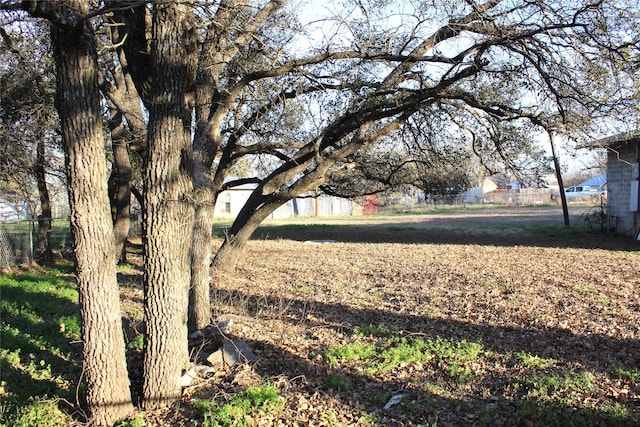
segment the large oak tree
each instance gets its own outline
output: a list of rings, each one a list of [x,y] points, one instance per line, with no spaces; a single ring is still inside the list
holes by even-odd
[[[196,48],[193,6],[185,3],[164,3],[155,5],[153,12],[152,38],[150,59],[153,67],[150,95],[149,123],[144,181],[144,233],[143,237],[145,256],[145,318],[146,330],[143,397],[145,409],[163,406],[179,399],[181,392],[181,377],[189,362],[187,332],[191,233],[193,226],[193,209],[191,199],[192,177],[191,138],[191,110],[186,99],[195,76],[195,60]]]
[[[71,215],[70,220],[74,247],[82,329],[83,359],[83,379],[86,385],[86,399],[91,420],[98,425],[109,425],[131,413],[133,409],[129,387],[130,383],[125,360],[125,347],[119,305],[119,294],[113,255],[114,238],[107,191],[107,180],[99,89],[96,42],[92,26],[87,19],[82,19],[89,11],[87,2],[78,1],[24,3],[20,5],[33,15],[47,18],[51,25],[51,36],[56,72],[56,101],[64,149]]]

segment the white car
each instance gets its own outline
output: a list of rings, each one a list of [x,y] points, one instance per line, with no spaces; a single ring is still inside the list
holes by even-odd
[[[586,186],[574,186],[566,188],[565,191],[567,202],[576,201],[588,201],[597,202],[603,199],[606,199],[606,191],[604,186],[600,187],[594,187],[584,185]],[[558,203],[561,203],[561,199],[559,191],[552,192],[551,198]]]

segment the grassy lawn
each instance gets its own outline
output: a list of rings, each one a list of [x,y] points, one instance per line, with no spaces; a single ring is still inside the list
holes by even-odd
[[[69,264],[60,264],[55,268],[42,268],[36,267],[19,269],[0,275],[0,311],[2,322],[0,327],[2,346],[0,352],[2,411],[0,415],[0,424],[10,426],[67,425],[71,420],[70,414],[72,406],[66,402],[75,402],[75,388],[81,368],[80,324],[77,305],[78,297],[71,273],[73,266]]]

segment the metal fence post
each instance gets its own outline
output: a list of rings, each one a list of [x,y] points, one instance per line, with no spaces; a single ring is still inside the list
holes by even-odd
[[[34,218],[30,216],[29,225],[29,241],[30,257],[29,262],[34,262],[35,258],[34,249],[34,238],[33,233],[35,229]]]

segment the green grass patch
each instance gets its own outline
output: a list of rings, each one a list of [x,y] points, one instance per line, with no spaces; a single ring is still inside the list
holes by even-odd
[[[524,351],[520,351],[515,354],[516,359],[522,363],[525,367],[539,369],[545,369],[551,367],[555,363],[553,359],[543,358],[539,356],[535,355],[529,353]]]
[[[294,222],[290,223],[277,225],[268,223],[259,227],[256,233],[261,233],[267,232],[270,230],[289,230],[312,231],[320,231],[337,230],[344,229],[346,225],[340,224],[334,224],[312,223],[297,223]]]
[[[43,400],[37,399],[18,408],[8,417],[0,422],[0,426],[23,427],[45,426],[50,427],[64,427],[70,425],[73,421],[71,417],[60,409],[59,401],[55,399],[51,400]]]
[[[383,327],[370,326],[355,329],[355,341],[331,347],[326,351],[326,357],[331,365],[351,364],[359,371],[370,376],[389,371],[410,364],[434,363],[445,372],[450,378],[461,381],[471,380],[475,375],[465,363],[483,358],[486,352],[481,343],[450,339],[440,337],[424,339],[420,337],[407,337],[401,336]]]
[[[351,383],[349,379],[345,375],[341,374],[329,374],[325,379],[325,385],[329,388],[341,391],[347,391],[351,389]]]
[[[591,294],[595,292],[595,289],[593,285],[583,285],[581,286],[576,286],[572,289],[577,293],[585,295]]]
[[[419,228],[414,226],[408,225],[389,225],[384,228],[390,231],[395,231],[402,232],[418,230]]]
[[[356,326],[354,329],[354,334],[361,336],[388,337],[394,336],[394,332],[384,325],[371,325],[361,327]]]
[[[527,222],[518,223],[518,227],[524,232],[528,234],[547,237],[550,238],[558,238],[567,239],[573,237],[574,233],[573,229],[565,227],[564,225],[557,222],[543,221],[535,222],[525,223]]]
[[[1,386],[3,405],[0,415],[0,424],[13,425],[66,425],[66,423],[56,424],[58,419],[67,419],[59,414],[56,397],[71,399],[74,391],[71,382],[80,375],[79,353],[82,346],[70,344],[80,339],[80,322],[77,305],[78,296],[75,284],[63,275],[71,269],[67,264],[57,268],[24,269],[10,274],[0,275],[0,290],[2,297],[0,304],[0,337],[2,344],[0,354]],[[40,418],[44,421],[32,423]]]
[[[356,342],[334,346],[328,349],[326,356],[331,365],[336,365],[342,362],[348,362],[356,360],[361,360],[366,361],[373,360],[376,356],[377,348],[376,344],[357,341]]]
[[[258,386],[250,386],[243,392],[236,395],[228,402],[221,405],[215,401],[205,400],[198,400],[194,406],[203,412],[204,419],[203,426],[208,427],[245,426],[249,426],[252,424],[249,416],[256,411],[268,413],[276,413],[282,410],[284,406],[284,399],[280,398],[280,393],[278,388],[270,384],[266,384]]]
[[[625,379],[632,382],[640,382],[640,368],[634,368],[628,369],[621,366],[616,366],[615,369],[616,374]]]
[[[626,426],[637,425],[627,406],[620,402],[616,402],[585,398],[602,392],[596,384],[597,380],[595,375],[586,371],[577,372],[561,372],[550,374],[535,374],[520,381],[519,385],[523,387],[526,393],[525,399],[515,401],[519,414],[525,419],[535,420],[535,425],[556,426],[584,426],[605,425]]]
[[[576,373],[552,374],[543,375],[535,374],[528,378],[522,380],[521,382],[529,391],[529,395],[539,400],[553,400],[568,405],[578,404],[580,396],[595,390],[595,376],[589,372],[585,371],[581,371]]]
[[[119,272],[123,272],[132,271],[136,269],[136,267],[131,264],[125,263],[121,264],[118,264],[117,267],[117,271]]]
[[[122,421],[117,424],[116,427],[145,427],[148,425],[147,424],[144,418],[144,413],[140,413],[128,419]]]
[[[308,294],[312,293],[312,289],[310,286],[306,285],[302,285],[297,288],[297,292],[301,293],[302,294]]]

